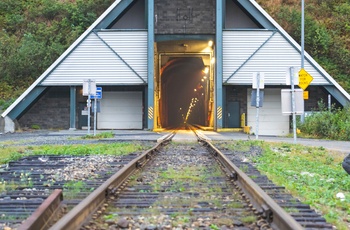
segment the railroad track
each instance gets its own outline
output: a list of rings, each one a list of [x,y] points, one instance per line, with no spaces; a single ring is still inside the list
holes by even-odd
[[[133,159],[88,196],[65,215],[62,211],[62,194],[57,190],[43,204],[19,229],[52,229],[121,229],[125,228],[136,229],[192,229],[301,229],[329,229],[333,228],[308,207],[302,205],[295,199],[282,192],[283,188],[276,187],[265,178],[260,181],[260,186],[254,183],[252,179],[240,170],[240,162],[233,156],[229,154],[225,155],[209,142],[198,136],[200,144],[193,143],[181,144],[168,144],[175,134],[174,132],[151,149]],[[288,208],[293,207],[293,210],[304,210],[290,215],[281,207]],[[259,173],[251,169],[249,173]],[[259,175],[255,180],[262,179]],[[238,166],[231,163],[236,162]],[[55,218],[60,220],[56,222]]]
[[[108,229],[111,224],[116,228],[147,229],[171,229],[175,227],[184,228],[236,228],[241,227],[267,229],[274,227],[280,229],[303,229],[300,225],[268,196],[247,176],[241,170],[235,166],[217,149],[209,142],[202,140],[203,145],[177,146],[166,147],[156,151],[152,150],[129,164],[130,168],[117,173],[114,178],[99,191],[97,190],[54,225],[51,229]],[[216,175],[218,165],[222,168],[222,172]],[[134,180],[125,178],[126,175],[133,177]],[[162,175],[169,180],[162,181]],[[219,164],[213,164],[214,158]],[[187,171],[187,175],[178,176]]]
[[[87,196],[93,189],[98,187],[114,173],[127,164],[139,154],[135,153],[124,156],[115,157],[103,156],[84,156],[80,157],[74,156],[59,156],[51,155],[43,157],[39,156],[31,156],[25,157],[17,161],[9,162],[7,165],[0,168],[0,229],[16,229],[30,216],[37,210],[40,205],[48,205],[44,201],[48,200],[52,202],[51,209],[61,208],[67,210],[71,209]],[[40,226],[47,221],[50,216],[42,215],[42,221],[38,225]],[[75,171],[83,172],[80,174],[75,174]],[[31,218],[37,218],[35,213]],[[36,225],[31,229],[38,229]],[[46,210],[41,206],[40,210]],[[85,167],[84,172],[80,169]],[[64,201],[62,196],[64,190]],[[76,171],[74,168],[80,168]]]

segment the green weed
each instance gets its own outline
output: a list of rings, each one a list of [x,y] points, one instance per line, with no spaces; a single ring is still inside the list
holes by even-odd
[[[83,139],[99,139],[108,138],[112,138],[114,137],[114,133],[111,131],[107,132],[103,132],[99,133],[94,136],[95,135],[86,135],[81,138]]]
[[[64,191],[64,197],[67,199],[71,199],[75,198],[82,192],[90,192],[95,188],[88,188],[85,182],[81,181],[68,181],[63,185]]]
[[[42,156],[47,155],[68,155],[72,156],[91,155],[112,155],[117,156],[122,155],[126,155],[130,153],[139,151],[143,150],[148,147],[137,142],[119,142],[121,143],[97,144],[90,144],[84,145],[80,144],[70,145],[54,145],[32,146],[0,146],[0,164],[5,164],[11,161],[15,161],[25,156],[34,155],[38,155]]]
[[[242,222],[248,224],[256,222],[256,218],[258,217],[255,216],[250,215],[243,217],[241,220]]]
[[[272,181],[278,185],[285,186],[292,194],[319,211],[322,212],[327,221],[337,227],[337,229],[347,229],[347,225],[346,221],[349,215],[346,210],[350,210],[350,178],[341,166],[344,156],[342,153],[329,152],[323,148],[319,148],[307,147],[296,144],[271,143],[264,145],[264,153],[256,158],[257,168],[268,176]],[[341,191],[346,197],[345,201],[340,201],[335,195]]]

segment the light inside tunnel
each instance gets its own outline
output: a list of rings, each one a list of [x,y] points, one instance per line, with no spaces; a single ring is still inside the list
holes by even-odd
[[[208,95],[209,85],[208,79],[209,67],[205,66],[201,57],[171,57],[161,69],[161,101],[160,105],[161,119],[161,123],[162,127],[167,128],[178,127],[182,126],[186,123],[194,124],[204,126],[208,124],[207,118],[209,99]]]

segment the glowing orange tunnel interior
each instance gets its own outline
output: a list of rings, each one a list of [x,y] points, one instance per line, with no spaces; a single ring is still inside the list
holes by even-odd
[[[174,57],[169,59],[167,63],[162,67],[160,75],[161,79],[161,89],[160,114],[161,126],[164,128],[170,128],[182,126],[185,123],[194,124],[204,126],[208,125],[208,97],[209,82],[208,71],[203,63],[202,58],[198,57]]]

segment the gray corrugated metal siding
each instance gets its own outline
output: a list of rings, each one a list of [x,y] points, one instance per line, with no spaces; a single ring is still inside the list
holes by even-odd
[[[147,82],[147,31],[104,31],[102,32],[97,32],[98,36],[92,33],[57,66],[41,84],[42,85],[81,85],[84,79],[95,79],[97,84],[106,85],[143,84]],[[102,42],[100,38],[104,39]]]
[[[273,35],[274,31],[223,31],[223,82],[229,84],[241,84],[246,85],[252,84],[252,73],[257,72],[261,72],[265,73],[265,84],[274,85],[285,85],[286,70],[287,71],[289,67],[296,67],[295,72],[300,70],[301,57],[299,52],[278,32]],[[330,84],[324,76],[318,71],[307,61],[305,61],[305,69],[314,79],[311,84],[321,84],[326,85]],[[260,48],[254,55],[252,54]]]

